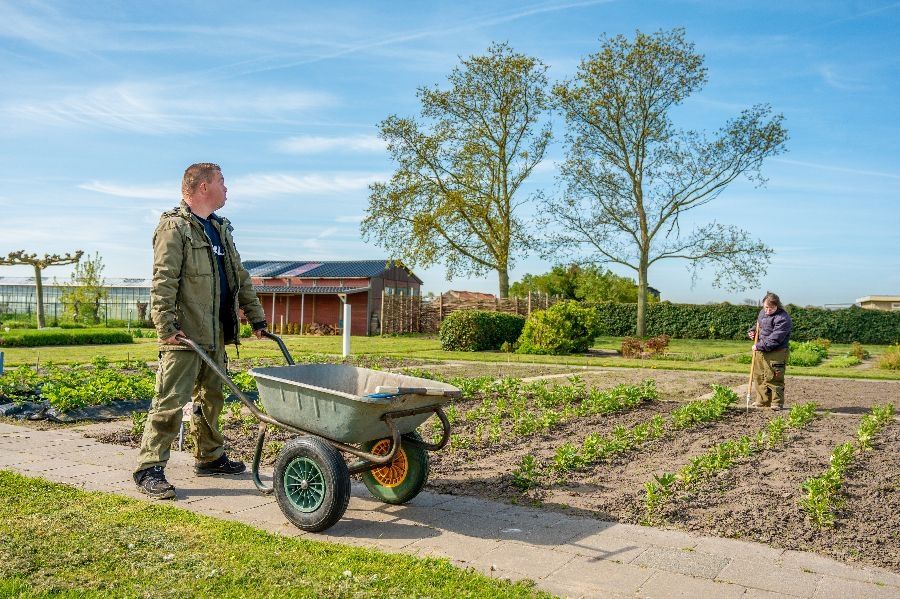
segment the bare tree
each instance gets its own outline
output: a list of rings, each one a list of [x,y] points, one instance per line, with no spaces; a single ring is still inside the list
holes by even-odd
[[[682,235],[680,219],[684,213],[711,202],[740,175],[764,184],[760,171],[763,159],[783,151],[787,135],[781,115],[772,115],[768,105],[756,105],[743,111],[713,135],[674,128],[669,111],[703,86],[707,79],[703,56],[695,52],[682,29],[648,35],[638,32],[632,41],[621,35],[602,39],[600,51],[583,60],[574,79],[556,86],[553,91],[567,119],[567,158],[560,171],[566,189],[562,197],[549,199],[545,207],[549,222],[560,226],[549,243],[563,254],[587,255],[586,262],[621,264],[637,272],[639,284],[637,334],[644,336],[649,267],[660,260],[686,259],[693,276],[706,264],[716,267],[714,285],[738,289],[756,285],[766,270],[772,250],[740,228],[712,222]]]
[[[390,154],[398,166],[389,183],[372,184],[367,214],[360,227],[365,240],[373,239],[412,266],[445,263],[449,278],[460,273],[482,275],[494,270],[498,273],[500,297],[507,297],[509,285],[508,272],[517,253],[524,254],[532,239],[515,213],[527,199],[519,199],[522,184],[541,161],[551,136],[549,123],[540,125],[540,118],[550,108],[545,65],[538,60],[515,52],[506,44],[492,44],[486,55],[464,59],[449,76],[450,89],[422,88],[418,93],[427,127],[412,119],[390,116],[379,125],[382,138],[387,141]]]
[[[36,296],[37,303],[36,310],[37,324],[38,328],[45,328],[43,293],[42,272],[46,267],[78,263],[84,251],[78,250],[74,254],[68,253],[64,255],[52,254],[45,254],[43,258],[38,258],[37,254],[29,254],[22,250],[11,252],[6,258],[0,257],[0,265],[31,265],[34,269],[35,274]]]

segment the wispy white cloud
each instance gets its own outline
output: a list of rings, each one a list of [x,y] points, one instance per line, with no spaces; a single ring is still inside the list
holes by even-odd
[[[844,91],[861,91],[869,88],[865,82],[856,77],[850,76],[839,72],[836,66],[828,64],[823,64],[817,66],[817,72],[825,83],[832,88]]]
[[[287,68],[324,61],[368,50],[373,50],[388,46],[431,38],[453,36],[472,31],[540,15],[610,3],[615,0],[582,0],[571,2],[545,2],[519,8],[512,11],[499,11],[482,15],[454,24],[445,24],[416,31],[396,34],[364,42],[350,43],[335,51],[330,51],[314,56],[293,60],[289,60],[268,66],[256,67],[233,73],[240,75]]]
[[[78,188],[103,194],[126,198],[132,198],[156,200],[169,200],[180,197],[181,192],[179,185],[175,184],[144,185],[133,186],[97,181],[78,185]]]
[[[314,92],[263,90],[193,93],[188,96],[174,86],[145,82],[126,82],[67,94],[54,91],[54,98],[19,101],[0,106],[0,114],[18,121],[27,121],[40,126],[79,126],[98,127],[142,134],[159,135],[194,133],[207,128],[226,127],[248,122],[277,122],[295,117],[298,113],[330,105],[335,101],[327,94]]]
[[[262,173],[242,176],[226,183],[229,189],[229,194],[242,197],[262,197],[280,195],[335,194],[366,189],[371,183],[387,180],[390,176],[383,173],[350,173],[297,175],[285,173]]]
[[[382,152],[386,150],[386,143],[375,135],[357,135],[355,136],[335,136],[331,137],[315,136],[295,136],[276,142],[275,147],[276,151],[291,154],[315,154],[335,151],[356,152]]]
[[[900,179],[900,174],[894,173],[844,167],[826,164],[822,164],[781,158],[775,158],[771,161],[787,164],[812,168],[834,172],[844,173],[868,177],[873,176],[894,179]]]
[[[225,179],[229,197],[242,198],[254,198],[287,195],[336,194],[367,189],[370,184],[388,179],[388,175],[381,173],[351,173],[305,174],[279,173],[256,173]],[[96,180],[87,183],[79,184],[77,188],[116,197],[155,200],[172,200],[180,197],[180,187],[176,184],[158,184],[132,185]],[[363,217],[338,217],[337,222],[358,222]],[[356,219],[358,220],[340,220],[344,218]]]

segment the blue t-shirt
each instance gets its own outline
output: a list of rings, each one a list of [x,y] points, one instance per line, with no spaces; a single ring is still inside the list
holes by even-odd
[[[231,295],[225,271],[224,259],[225,255],[225,248],[217,229],[213,225],[209,219],[204,219],[196,215],[193,216],[202,224],[211,244],[212,252],[216,256],[220,285],[220,320],[224,322],[232,320],[232,312],[230,308],[231,302]]]

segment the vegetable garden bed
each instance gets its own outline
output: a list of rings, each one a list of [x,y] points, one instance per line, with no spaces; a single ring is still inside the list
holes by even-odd
[[[819,405],[819,414],[792,423],[790,411],[744,410],[743,394],[714,409],[708,396],[686,415],[685,402],[711,392],[713,383],[740,384],[746,378],[720,373],[606,369],[579,374],[579,378],[554,377],[537,383],[509,379],[497,383],[491,375],[497,364],[466,368],[466,374],[487,376],[451,381],[465,390],[467,397],[447,411],[454,425],[450,448],[432,455],[432,472],[427,488],[432,491],[475,496],[581,514],[606,520],[635,523],[647,520],[647,485],[684,468],[720,446],[732,453],[717,461],[716,467],[663,502],[653,518],[653,525],[686,529],[706,534],[756,541],[787,549],[815,551],[845,560],[900,570],[900,426],[893,418],[873,436],[871,450],[861,452],[843,475],[843,505],[836,511],[834,527],[816,527],[802,511],[803,482],[825,471],[833,448],[856,438],[861,416],[875,406],[898,401],[900,382],[789,377],[787,388],[788,407],[813,402]],[[257,427],[246,411],[226,408],[222,421],[231,455],[251,459]],[[122,434],[108,441],[134,444],[138,438],[124,430],[132,425],[124,422]],[[269,461],[286,438],[272,437],[265,453]],[[418,364],[415,375],[431,367],[451,377],[454,369]],[[433,432],[427,423],[423,430],[427,437]]]

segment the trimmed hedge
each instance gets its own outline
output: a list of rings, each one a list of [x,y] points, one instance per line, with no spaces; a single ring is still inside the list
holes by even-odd
[[[83,345],[133,343],[132,335],[128,331],[103,329],[43,329],[39,330],[23,330],[11,331],[0,337],[0,347],[25,347],[71,345]]]
[[[674,338],[746,340],[746,331],[754,325],[760,309],[754,306],[724,304],[704,305],[661,303],[646,306],[646,332],[648,336],[668,335]],[[786,308],[793,321],[792,340],[805,341],[822,338],[838,343],[890,344],[900,342],[900,311],[889,312],[855,307],[837,310],[828,310],[817,308],[803,308],[788,304]],[[600,335],[623,337],[636,335],[637,304],[604,303],[595,305],[600,319]]]
[[[586,352],[598,334],[598,318],[595,310],[585,307],[574,301],[562,301],[546,309],[534,312],[528,318],[519,341],[518,354],[540,354],[561,355]]]
[[[497,350],[506,342],[512,344],[519,338],[525,323],[525,317],[520,315],[501,312],[474,310],[462,310],[451,313],[441,324],[439,334],[442,349],[446,351],[474,351]]]

